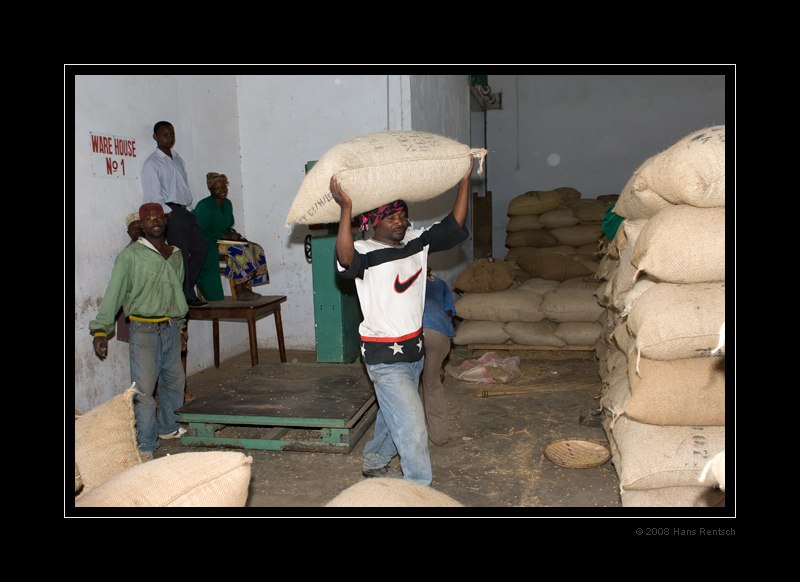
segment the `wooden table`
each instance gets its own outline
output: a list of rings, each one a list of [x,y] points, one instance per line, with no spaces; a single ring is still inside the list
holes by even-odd
[[[219,320],[246,320],[248,325],[251,360],[251,365],[255,367],[258,363],[258,352],[256,328],[256,320],[266,315],[274,314],[281,363],[286,361],[286,354],[282,324],[280,304],[287,300],[286,296],[262,296],[256,300],[250,301],[238,301],[228,297],[220,301],[211,301],[200,307],[190,307],[188,314],[187,323],[192,320],[213,320],[213,342],[215,367],[219,367],[220,362],[219,351]]]

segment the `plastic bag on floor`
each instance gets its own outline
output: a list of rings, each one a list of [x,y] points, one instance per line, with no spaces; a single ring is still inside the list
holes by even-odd
[[[521,375],[520,358],[516,356],[504,358],[495,352],[489,352],[478,359],[466,360],[459,364],[448,364],[445,368],[446,372],[457,380],[463,381],[493,383],[510,383]]]

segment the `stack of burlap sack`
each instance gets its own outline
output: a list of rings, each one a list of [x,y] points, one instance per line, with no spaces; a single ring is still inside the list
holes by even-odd
[[[600,283],[595,279],[601,256],[602,220],[609,206],[619,196],[606,195],[593,199],[582,199],[579,190],[565,187],[547,191],[529,191],[511,200],[508,207],[509,220],[505,245],[510,249],[504,260],[477,259],[456,281],[455,289],[463,294],[455,305],[459,322],[453,342],[458,345],[481,344],[508,344],[546,347],[593,346],[604,328],[605,308],[598,303],[595,292]]]
[[[647,160],[632,176],[612,210],[623,219],[596,274],[604,283],[597,291],[598,301],[607,308],[606,326],[596,346],[604,388],[601,404],[604,411],[604,427],[612,447],[612,459],[619,477],[623,507],[724,507],[725,393],[724,323],[725,319],[725,126],[717,126],[694,132],[661,153]]]

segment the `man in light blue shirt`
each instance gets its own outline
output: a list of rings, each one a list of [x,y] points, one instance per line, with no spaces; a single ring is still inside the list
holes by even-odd
[[[182,287],[189,307],[203,306],[207,303],[197,298],[195,286],[203,266],[206,256],[209,251],[201,230],[193,214],[193,197],[188,185],[187,173],[184,161],[173,148],[175,141],[175,130],[170,122],[160,121],[155,124],[153,137],[157,144],[157,148],[145,161],[142,167],[141,177],[145,203],[160,203],[167,218],[167,237],[170,244],[178,247],[181,251],[185,267],[185,277]]]

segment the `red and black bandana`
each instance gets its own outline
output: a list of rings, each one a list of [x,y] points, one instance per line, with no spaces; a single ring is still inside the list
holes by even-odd
[[[405,210],[408,214],[408,205],[402,200],[395,200],[395,201],[384,205],[360,215],[360,228],[362,240],[369,229],[370,224],[374,228],[385,218],[392,215],[401,210]]]

